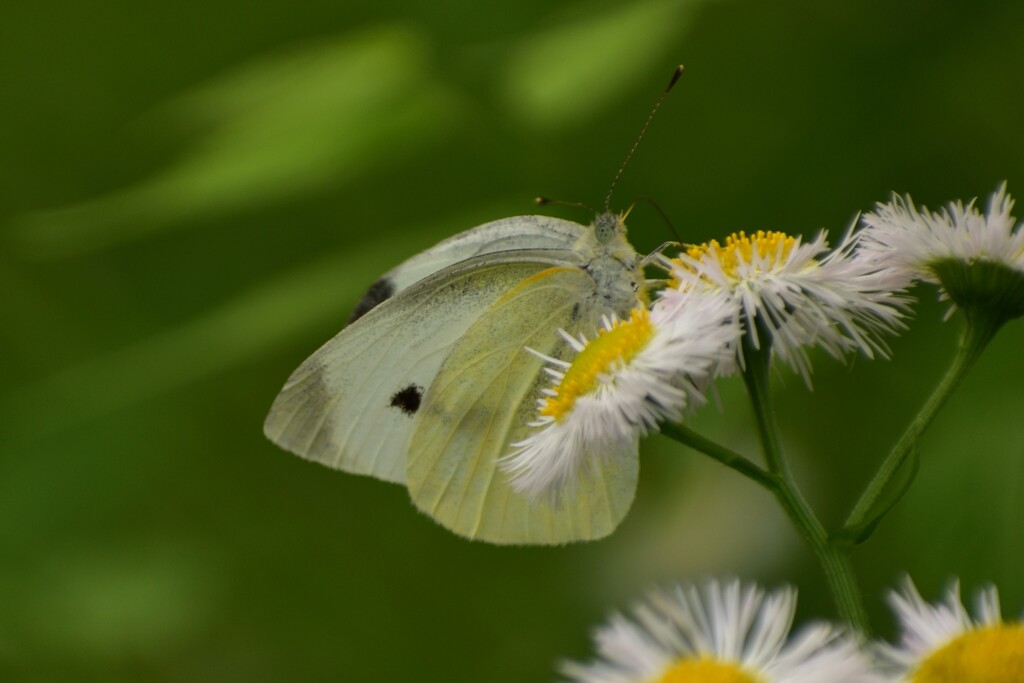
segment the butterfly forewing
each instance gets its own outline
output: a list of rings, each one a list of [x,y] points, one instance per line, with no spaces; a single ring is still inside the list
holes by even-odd
[[[371,286],[353,312],[351,320],[357,319],[377,305],[427,277],[455,264],[480,255],[528,249],[570,250],[576,242],[589,228],[573,222],[544,216],[517,216],[494,221],[457,234],[410,258],[381,277]]]
[[[267,436],[279,445],[303,457],[353,473],[366,474],[397,483],[405,482],[406,456],[410,435],[423,395],[456,342],[477,319],[516,284],[557,263],[572,263],[577,260],[572,251],[537,249],[486,254],[457,263],[410,286],[374,308],[329,341],[294,371],[275,401],[263,427]]]

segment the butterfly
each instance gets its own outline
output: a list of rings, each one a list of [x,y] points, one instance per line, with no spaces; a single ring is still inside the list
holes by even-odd
[[[357,305],[349,324],[294,371],[274,402],[264,425],[265,435],[284,449],[337,469],[407,485],[415,505],[457,535],[502,544],[554,544],[605,537],[617,526],[632,502],[638,474],[635,444],[625,453],[604,453],[588,460],[571,498],[533,501],[515,492],[497,460],[528,433],[542,389],[550,383],[540,358],[526,348],[557,358],[567,358],[570,350],[559,329],[575,335],[593,333],[603,316],[624,315],[647,298],[641,258],[627,240],[623,217],[603,211],[590,226],[545,216],[521,216],[502,219],[467,230],[405,261],[374,282]]]
[[[276,397],[263,427],[267,437],[286,450],[336,469],[406,485],[414,505],[450,530],[465,537],[501,544],[555,544],[605,537],[618,525],[632,503],[638,475],[637,441],[610,445],[584,462],[571,495],[540,501],[517,493],[498,461],[530,433],[542,392],[551,383],[538,354],[565,360],[573,353],[562,332],[576,337],[593,334],[604,317],[623,317],[648,300],[643,261],[626,238],[625,216],[608,211],[612,190],[666,94],[683,72],[680,66],[652,111],[608,192],[604,209],[589,226],[545,216],[518,216],[495,221],[464,231],[406,260],[373,283],[356,307],[349,324],[297,368]]]

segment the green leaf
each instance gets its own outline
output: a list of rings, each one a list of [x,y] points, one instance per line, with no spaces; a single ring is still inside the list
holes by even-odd
[[[831,535],[833,540],[854,545],[862,543],[872,535],[880,522],[895,506],[908,491],[918,473],[920,461],[919,450],[916,443],[911,449],[907,457],[889,480],[884,488],[860,520],[851,520],[848,524]]]

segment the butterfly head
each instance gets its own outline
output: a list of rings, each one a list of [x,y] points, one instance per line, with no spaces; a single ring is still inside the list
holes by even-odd
[[[603,244],[608,244],[614,240],[617,236],[622,236],[626,235],[625,216],[608,211],[596,214],[593,226],[594,230],[594,235],[598,243]]]

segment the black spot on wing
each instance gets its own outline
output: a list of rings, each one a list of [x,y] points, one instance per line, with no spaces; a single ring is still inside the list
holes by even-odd
[[[395,287],[391,281],[385,277],[383,277],[374,282],[362,297],[353,311],[348,321],[350,324],[361,317],[378,305],[394,295],[395,291]]]
[[[424,388],[411,384],[392,395],[389,406],[400,409],[403,412],[411,417],[416,413],[420,406]]]

